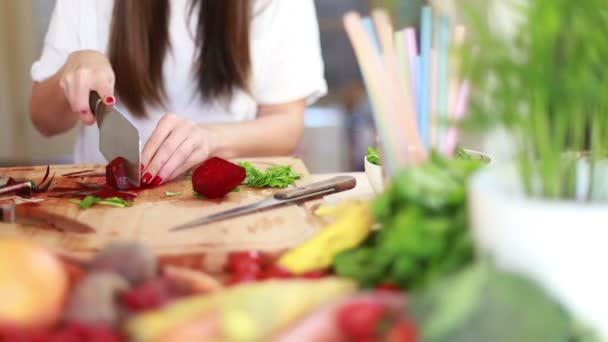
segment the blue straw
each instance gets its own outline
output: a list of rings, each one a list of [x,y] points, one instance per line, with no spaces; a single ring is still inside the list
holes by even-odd
[[[430,129],[429,124],[430,116],[429,112],[430,82],[431,50],[433,31],[433,13],[430,6],[426,6],[422,8],[421,19],[421,48],[420,77],[419,118],[421,138],[423,144],[427,149],[429,146],[429,137]]]
[[[448,16],[442,15],[439,19],[438,46],[439,56],[438,72],[437,76],[438,92],[437,99],[438,103],[437,107],[438,121],[436,146],[442,146],[444,139],[445,141],[446,124],[449,111],[448,96],[449,76],[449,66],[451,39],[450,20]]]
[[[369,36],[371,37],[372,41],[373,44],[376,50],[379,54],[381,53],[381,49],[380,45],[373,20],[368,16],[362,18],[362,23]]]

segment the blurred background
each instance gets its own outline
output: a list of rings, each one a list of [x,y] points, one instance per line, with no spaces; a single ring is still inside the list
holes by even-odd
[[[380,1],[368,0],[342,0],[338,1],[316,0],[329,94],[307,111],[305,136],[297,152],[313,173],[352,171],[362,170],[365,151],[369,145],[375,145],[375,135],[370,109],[354,55],[342,26],[342,15],[352,9],[365,14]],[[28,105],[31,83],[29,72],[32,62],[38,58],[50,16],[55,0],[7,0],[0,2],[0,122],[0,166],[70,163],[75,130],[59,137],[45,138],[39,135],[30,122],[28,115]],[[399,14],[398,26],[417,25],[421,6],[427,1],[421,0],[383,0],[384,4],[395,6]],[[465,137],[465,147],[479,149],[479,140],[474,137]],[[441,6],[448,6],[447,11],[454,11],[448,0],[439,1]]]

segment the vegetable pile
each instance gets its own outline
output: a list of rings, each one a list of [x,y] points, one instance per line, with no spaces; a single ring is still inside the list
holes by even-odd
[[[371,287],[384,283],[394,284],[406,289],[417,289],[430,284],[441,276],[454,272],[471,263],[473,259],[472,241],[468,230],[466,210],[466,182],[470,175],[482,165],[480,161],[459,159],[449,160],[435,153],[427,163],[419,167],[405,170],[395,179],[391,187],[374,201],[373,208],[377,221],[382,225],[381,229],[370,236],[363,245],[340,253],[335,259],[334,267],[337,274],[355,279],[364,286]]]

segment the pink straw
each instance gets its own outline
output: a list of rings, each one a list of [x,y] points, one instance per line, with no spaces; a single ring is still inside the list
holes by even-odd
[[[460,88],[457,98],[456,104],[451,116],[450,119],[456,122],[460,121],[463,118],[467,111],[470,93],[470,85],[468,81],[463,81]],[[443,147],[443,152],[447,155],[453,155],[457,145],[459,138],[459,130],[453,124],[446,134],[445,141]]]

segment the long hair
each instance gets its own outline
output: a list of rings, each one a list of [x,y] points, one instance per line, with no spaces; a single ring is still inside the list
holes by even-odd
[[[163,81],[163,61],[170,47],[169,34],[170,0],[115,0],[109,45],[109,58],[116,76],[115,91],[127,108],[136,116],[145,116],[145,102],[163,106],[166,96]],[[220,98],[231,99],[235,87],[247,90],[251,69],[251,61],[249,41],[252,6],[250,0],[192,0],[190,15],[196,15],[198,20],[195,38],[198,58],[193,66],[200,95],[204,100],[212,100]]]

